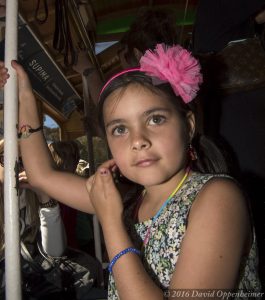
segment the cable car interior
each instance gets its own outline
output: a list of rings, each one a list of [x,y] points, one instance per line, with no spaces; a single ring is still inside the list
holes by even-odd
[[[197,0],[154,1],[116,0],[109,1],[99,0],[70,0],[66,1],[52,0],[18,0],[18,60],[28,72],[37,101],[40,115],[43,119],[44,125],[44,133],[48,143],[60,140],[65,141],[76,140],[78,144],[86,175],[93,174],[97,166],[108,158],[108,152],[104,143],[95,130],[93,124],[95,120],[95,109],[84,100],[84,87],[81,74],[77,67],[89,61],[89,65],[97,69],[102,81],[106,80],[113,74],[122,69],[119,53],[121,46],[120,41],[139,12],[144,9],[164,10],[171,13],[179,29],[178,35],[180,39],[178,43],[188,43],[192,34],[192,28],[196,10]],[[96,228],[97,224],[91,217],[90,225],[97,240],[100,239],[101,247],[97,246],[98,242],[93,239],[88,244],[78,247],[90,254],[98,257],[104,270],[107,265],[107,259],[101,235]],[[5,27],[5,1],[0,2],[0,58],[4,61]],[[2,139],[4,133],[3,124],[3,90],[0,96],[0,133]],[[83,222],[78,221],[77,228]],[[84,215],[78,217],[84,220]]]
[[[84,84],[83,77],[86,71],[89,73],[91,69],[96,69],[101,81],[107,80],[114,74],[123,69],[120,52],[124,50],[123,46],[120,42],[139,13],[145,9],[151,9],[167,11],[173,16],[178,29],[176,43],[188,48],[192,41],[193,27],[199,0],[57,0],[18,0],[18,61],[26,70],[30,78],[37,101],[40,115],[43,120],[45,137],[48,143],[59,141],[76,141],[79,147],[82,164],[82,175],[89,177],[94,173],[97,167],[109,157],[108,150],[96,127],[96,109],[92,97],[93,91]],[[72,245],[92,256],[96,256],[103,268],[103,287],[107,289],[107,272],[108,260],[101,231],[96,218],[79,212],[75,223],[77,235]],[[0,60],[4,60],[5,28],[5,12],[1,10],[5,5],[5,1],[0,1]],[[4,133],[4,115],[3,111],[4,103],[3,91],[0,91],[0,134],[2,140]],[[90,238],[84,236],[82,225],[90,227],[90,232],[86,231]],[[103,296],[96,296],[88,299],[107,299]]]
[[[18,58],[21,63],[31,70],[33,86],[44,114],[50,116],[58,125],[60,129],[60,139],[66,140],[73,139],[85,135],[83,123],[84,114],[83,101],[83,88],[81,76],[74,67],[80,57],[80,51],[86,51],[88,58],[97,69],[104,80],[121,68],[118,53],[120,47],[119,41],[134,19],[140,8],[147,7],[159,8],[174,12],[178,25],[179,23],[183,42],[188,40],[191,36],[197,1],[110,1],[99,1],[73,0],[65,1],[66,19],[67,24],[65,33],[59,25],[62,21],[59,16],[59,10],[55,8],[57,1],[44,0],[34,1],[20,0],[19,5],[19,33]],[[1,20],[2,41],[4,38],[4,18]],[[67,44],[64,39],[64,35],[67,34]],[[56,44],[59,38],[61,45]]]

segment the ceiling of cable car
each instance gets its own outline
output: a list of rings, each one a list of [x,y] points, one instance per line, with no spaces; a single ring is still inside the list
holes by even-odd
[[[197,4],[198,0],[170,0],[103,0],[69,0],[64,2],[68,4],[67,8],[68,12],[70,29],[68,39],[71,36],[74,49],[87,49],[89,55],[94,64],[101,69],[104,77],[106,77],[113,67],[117,67],[118,60],[115,56],[118,46],[114,43],[119,41],[134,19],[140,8],[147,7],[159,8],[168,10],[175,15],[176,21],[182,33],[182,42],[190,38]],[[55,15],[56,11],[56,4],[62,1],[52,0],[40,0],[36,1],[28,0],[19,0],[19,10],[20,14],[66,77],[81,96],[82,92],[81,76],[75,72],[72,67],[65,64],[63,51],[54,50],[54,44],[56,21]],[[95,56],[100,50],[101,52]]]

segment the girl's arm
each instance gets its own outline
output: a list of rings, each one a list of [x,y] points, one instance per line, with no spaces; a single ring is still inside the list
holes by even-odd
[[[57,171],[53,169],[53,161],[45,140],[42,131],[32,133],[28,138],[20,139],[20,144],[23,162],[30,184],[35,187],[43,191],[53,198],[79,210],[90,213],[94,213],[93,205],[92,207],[90,199],[86,190],[85,179],[73,174],[64,172]],[[36,101],[27,75],[21,66],[14,61],[12,61],[12,67],[17,71],[19,92],[19,121],[18,128],[24,125],[28,125],[32,128],[38,128],[41,124],[38,113]],[[6,69],[0,63],[1,71],[1,81],[3,85],[8,77]]]
[[[239,189],[231,180],[223,179],[214,179],[205,186],[198,196],[191,209],[186,233],[182,243],[180,253],[169,289],[235,289],[238,278],[240,264],[242,257],[249,249],[251,235],[248,212],[244,199]],[[119,195],[114,185],[110,171],[111,163],[102,166],[96,173],[94,183],[90,192],[91,199],[101,224],[110,261],[121,251],[133,245],[124,225],[122,217],[122,203]],[[133,253],[127,253],[117,260],[113,268],[113,274],[120,299],[124,300],[145,299],[163,299],[163,291],[156,286],[143,267],[140,257]],[[168,299],[174,299],[174,292],[172,297]]]
[[[95,209],[98,218],[102,227],[105,243],[110,261],[119,253],[123,250],[130,247],[134,247],[123,222],[123,206],[120,194],[115,185],[110,171],[115,165],[115,161],[111,160],[102,165],[95,174],[93,184],[89,186],[91,200]],[[131,253],[127,253],[118,259],[112,269],[119,296],[121,300],[149,299],[156,300],[163,300],[163,292],[153,281],[144,269],[141,259],[137,254]]]
[[[239,279],[239,270],[243,255],[248,255],[251,244],[251,229],[248,209],[242,193],[235,183],[228,179],[212,179],[203,188],[198,195],[191,209],[188,220],[186,233],[181,245],[180,253],[170,287],[172,289],[234,289]]]

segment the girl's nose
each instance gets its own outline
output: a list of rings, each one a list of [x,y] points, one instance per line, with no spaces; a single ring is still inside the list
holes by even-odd
[[[137,133],[139,134],[134,134],[133,138],[132,139],[132,150],[137,151],[146,149],[150,148],[151,144],[150,140],[143,134],[141,133]]]

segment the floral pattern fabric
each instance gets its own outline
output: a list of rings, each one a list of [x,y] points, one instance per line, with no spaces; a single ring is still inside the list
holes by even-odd
[[[150,238],[148,243],[144,249],[143,262],[145,268],[156,284],[163,289],[167,289],[169,287],[179,254],[182,241],[186,231],[188,215],[191,207],[197,195],[205,183],[206,183],[212,178],[218,176],[208,174],[192,173],[178,192],[171,200],[160,215],[152,225]],[[243,261],[241,265],[239,280],[238,285],[238,290],[253,291],[260,291],[261,288],[257,270],[258,262],[256,240],[254,235],[253,243],[248,256]],[[140,249],[148,229],[152,222],[152,219],[135,224],[132,218],[136,203],[133,203],[127,210],[125,214],[128,230],[136,248]],[[119,299],[112,274],[110,274],[109,280],[108,299],[114,300]],[[239,297],[236,299],[244,299],[244,297]],[[226,175],[217,175],[223,177]]]

